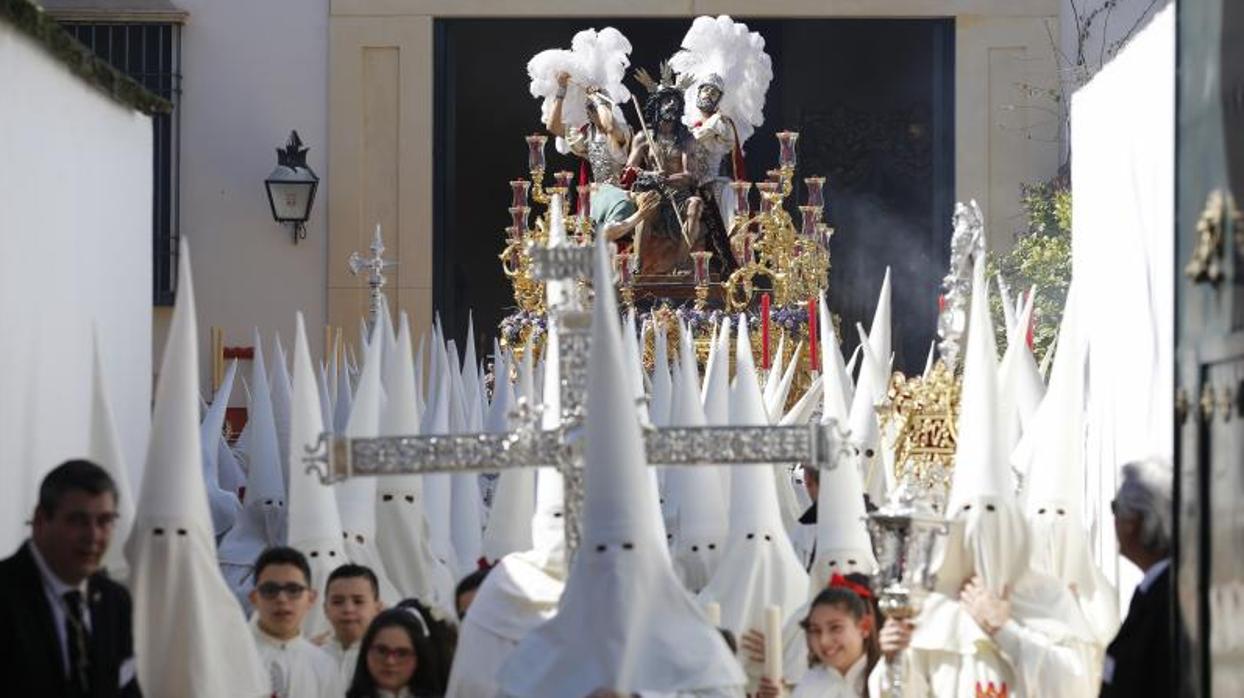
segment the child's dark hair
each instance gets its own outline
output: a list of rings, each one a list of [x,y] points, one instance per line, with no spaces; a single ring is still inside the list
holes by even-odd
[[[845,611],[857,622],[866,618],[874,619],[864,639],[864,648],[866,657],[865,676],[869,675],[881,656],[878,635],[879,616],[874,615],[870,601],[849,588],[832,586],[821,591],[808,607],[808,615],[799,623],[806,633],[813,610],[819,606],[831,606]],[[809,658],[809,665],[816,664],[819,660],[812,654]],[[867,686],[863,695],[868,698]]]
[[[427,631],[414,609],[396,608],[382,611],[373,619],[361,641],[358,658],[350,686],[345,694],[347,698],[375,698],[378,694],[378,689],[368,667],[368,655],[377,635],[381,630],[391,627],[399,627],[406,632],[415,651],[417,664],[407,686],[414,695],[442,695],[447,685],[447,677],[440,674],[436,661],[431,661],[435,654]]]
[[[268,548],[261,552],[254,564],[252,573],[256,584],[262,572],[266,567],[277,565],[288,565],[296,567],[303,574],[306,585],[311,586],[311,573],[309,564],[306,557],[299,551],[291,547],[283,546],[276,546]]]
[[[421,660],[430,665],[434,665],[439,687],[433,694],[440,695],[446,691],[458,638],[458,630],[455,624],[441,613],[434,613],[430,606],[415,598],[409,598],[399,602],[396,608],[419,615],[429,635],[429,656],[421,655]]]
[[[365,566],[351,563],[347,563],[339,566],[332,571],[329,575],[325,586],[326,592],[333,582],[342,579],[349,579],[358,578],[365,579],[369,584],[373,592],[375,598],[379,599],[379,588],[378,579],[373,571],[369,568]]]

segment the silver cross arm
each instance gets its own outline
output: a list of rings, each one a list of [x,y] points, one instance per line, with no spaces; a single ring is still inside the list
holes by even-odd
[[[448,472],[493,472],[515,468],[547,466],[565,470],[581,463],[576,440],[562,431],[519,431],[502,434],[481,434],[352,438],[324,434],[304,459],[309,471],[316,471],[325,485],[353,477]],[[817,424],[800,426],[712,427],[676,427],[645,430],[644,435],[648,464],[655,466],[689,466],[795,462],[815,464],[824,469],[836,468],[839,457],[847,452],[848,443],[836,424],[824,425]]]
[[[672,427],[652,429],[645,431],[645,448],[649,465],[660,466],[742,465],[760,463],[809,463],[829,470],[836,466],[839,453],[848,444],[834,422],[830,425],[762,426]]]

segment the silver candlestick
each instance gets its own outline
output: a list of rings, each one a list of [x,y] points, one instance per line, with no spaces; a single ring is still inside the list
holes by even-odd
[[[368,285],[370,289],[369,306],[369,314],[367,324],[369,334],[374,327],[381,310],[382,289],[386,282],[384,274],[384,269],[397,266],[398,262],[384,259],[383,254],[385,247],[383,242],[381,225],[377,223],[370,249],[372,254],[370,258],[366,258],[357,252],[352,252],[347,259],[347,265],[351,273],[356,276],[364,271],[368,271]]]
[[[905,482],[894,490],[885,505],[868,515],[868,525],[879,567],[874,579],[880,611],[887,617],[902,620],[911,619],[919,613],[924,599],[936,583],[936,567],[941,557],[940,550],[948,530],[948,522],[939,516],[928,499],[918,495],[909,483]],[[891,698],[900,698],[903,694],[903,664],[900,658],[888,662],[882,688],[885,695]]]

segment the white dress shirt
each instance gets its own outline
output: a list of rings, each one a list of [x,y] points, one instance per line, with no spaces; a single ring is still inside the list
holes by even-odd
[[[338,638],[334,635],[320,648],[332,658],[339,668],[340,685],[343,690],[347,690],[352,683],[359,655],[359,648],[362,641],[357,641],[348,648],[343,647]]]
[[[282,640],[266,633],[259,627],[258,614],[254,615],[250,624],[262,664],[268,669],[272,682],[273,695],[283,698],[339,698],[346,688],[338,685],[340,679],[338,666],[327,653],[300,635],[289,640]]]

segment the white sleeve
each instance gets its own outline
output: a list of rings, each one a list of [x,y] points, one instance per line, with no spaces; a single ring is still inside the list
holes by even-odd
[[[733,144],[733,131],[730,123],[718,112],[711,116],[698,126],[691,130],[695,139],[702,142],[714,142],[722,144]]]
[[[1011,664],[1022,685],[1024,695],[1038,696],[1055,695],[1070,698],[1080,698],[1094,695],[1095,687],[1091,686],[1086,659],[1082,651],[1074,646],[1054,642],[1044,634],[1009,620],[994,635],[994,641]]]

